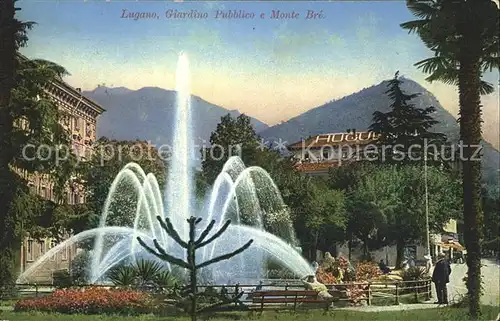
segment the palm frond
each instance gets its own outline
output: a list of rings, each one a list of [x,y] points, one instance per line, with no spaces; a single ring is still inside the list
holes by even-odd
[[[482,65],[481,67],[483,72],[490,71],[490,72],[497,68],[497,71],[500,67],[500,56],[491,56],[487,55],[489,56],[483,56],[482,59]]]
[[[447,73],[451,73],[451,70],[458,70],[455,62],[449,58],[445,56],[436,56],[427,58],[417,62],[413,65],[420,69],[425,73],[430,74],[437,72]]]
[[[429,19],[425,19],[421,20],[414,20],[403,23],[400,24],[400,27],[404,29],[408,30],[408,33],[417,33],[428,25],[430,21]]]
[[[487,95],[492,93],[495,91],[494,87],[491,83],[481,80],[480,85],[480,94],[483,95]]]
[[[435,2],[427,2],[429,3],[418,1],[407,1],[407,7],[414,16],[421,18],[429,18],[436,14],[437,10],[437,6]]]

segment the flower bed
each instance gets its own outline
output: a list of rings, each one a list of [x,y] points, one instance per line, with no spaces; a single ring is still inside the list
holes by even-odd
[[[24,299],[17,302],[14,307],[15,311],[23,312],[30,311],[55,312],[69,314],[118,314],[133,315],[151,312],[151,306],[152,298],[147,294],[136,290],[120,289],[110,289],[94,287],[79,289],[63,289],[57,290],[49,295],[43,297],[31,299]]]
[[[335,285],[343,292],[342,296],[348,299],[351,304],[356,305],[360,304],[366,297],[366,292],[369,281],[378,277],[382,274],[377,264],[370,262],[359,262],[355,268],[355,270],[347,259],[341,256],[336,260],[329,256],[328,256],[319,268],[316,275],[318,281],[324,284]]]

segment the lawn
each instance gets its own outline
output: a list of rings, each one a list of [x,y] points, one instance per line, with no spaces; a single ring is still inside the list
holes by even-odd
[[[300,320],[329,321],[333,320],[338,321],[366,321],[377,320],[381,321],[418,320],[432,321],[437,320],[441,321],[446,320],[468,320],[466,309],[448,308],[436,308],[434,309],[401,311],[371,312],[365,312],[338,310],[331,311],[326,315],[321,311],[313,311],[300,313],[280,312],[266,312],[261,316],[244,313],[222,314],[209,319],[213,321],[242,320],[281,321]],[[0,320],[17,321],[171,321],[188,321],[187,317],[165,317],[149,316],[127,317],[120,316],[72,315],[41,314],[35,313],[19,313],[0,311]],[[482,320],[494,321],[500,311],[499,307],[484,306]]]

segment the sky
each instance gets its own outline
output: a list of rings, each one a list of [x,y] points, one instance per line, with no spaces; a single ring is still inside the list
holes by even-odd
[[[181,51],[186,52],[190,61],[192,93],[210,102],[229,109],[235,109],[271,125],[282,122],[333,99],[337,99],[393,77],[397,69],[403,75],[416,81],[432,92],[446,109],[456,116],[458,111],[458,95],[456,87],[424,81],[426,76],[412,64],[431,55],[416,35],[411,35],[399,27],[400,23],[414,19],[402,1],[260,2],[188,2],[101,0],[92,1],[72,0],[22,0],[17,3],[22,9],[17,16],[22,20],[36,21],[37,25],[29,33],[29,44],[22,51],[27,57],[49,59],[65,67],[72,74],[65,79],[70,85],[91,91],[98,85],[136,89],[153,86],[174,90],[177,57]],[[495,145],[499,146],[499,98],[498,90],[493,94],[482,98],[484,118],[484,136]],[[182,12],[192,12],[209,15],[206,19],[166,18],[167,10]],[[256,16],[252,19],[215,19],[217,10],[225,13],[232,10]],[[272,10],[299,13],[299,19],[269,19]],[[124,13],[155,13],[153,18],[136,20],[122,17]],[[499,88],[499,75],[498,71],[485,74],[485,79]],[[323,14],[320,19],[305,19],[308,10]]]

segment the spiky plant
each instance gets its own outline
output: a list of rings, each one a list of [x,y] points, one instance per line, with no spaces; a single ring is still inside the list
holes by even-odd
[[[155,261],[152,261],[141,259],[135,263],[133,267],[135,270],[136,275],[136,279],[141,286],[153,283],[158,275],[158,274],[162,272],[162,268],[161,264]]]
[[[156,239],[153,241],[155,249],[151,248],[140,237],[136,238],[143,248],[144,248],[150,253],[163,260],[184,269],[188,270],[190,283],[183,289],[182,295],[187,296],[191,304],[189,311],[192,321],[196,321],[198,315],[202,313],[210,311],[217,307],[238,301],[242,296],[244,291],[237,293],[233,296],[222,299],[218,302],[205,307],[198,308],[197,302],[198,297],[202,294],[197,291],[197,283],[198,271],[203,268],[221,261],[229,259],[239,254],[248,248],[254,242],[250,239],[246,244],[234,251],[211,259],[202,263],[197,263],[195,251],[211,243],[222,235],[230,225],[231,221],[229,219],[220,229],[207,239],[216,222],[212,220],[200,235],[196,239],[196,227],[202,220],[201,218],[191,217],[187,220],[189,227],[189,241],[182,240],[178,233],[168,218],[163,220],[161,216],[157,216],[157,219],[164,230],[173,240],[186,250],[187,261],[173,256],[167,253],[165,249],[160,245]]]
[[[116,286],[120,286],[125,287],[134,286],[136,283],[137,273],[136,269],[132,266],[126,265],[121,265],[111,268],[107,274],[107,278]]]

